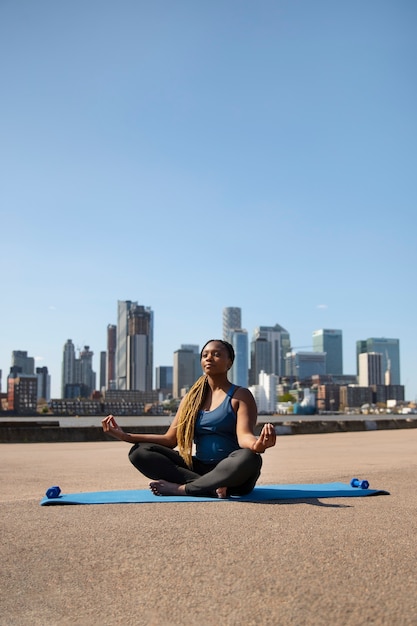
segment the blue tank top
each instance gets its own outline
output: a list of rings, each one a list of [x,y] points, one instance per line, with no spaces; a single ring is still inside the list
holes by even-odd
[[[211,411],[199,411],[196,421],[194,439],[196,446],[196,456],[200,461],[208,463],[217,462],[225,458],[233,451],[239,449],[236,432],[236,423],[237,417],[232,408],[231,401],[233,395],[237,387],[233,384],[228,391],[223,401],[218,407]]]

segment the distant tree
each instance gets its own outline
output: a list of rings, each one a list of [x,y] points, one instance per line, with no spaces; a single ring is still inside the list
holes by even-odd
[[[295,399],[293,395],[287,392],[285,394],[278,396],[278,401],[281,402],[288,402],[295,403],[296,400]]]
[[[169,411],[172,413],[176,413],[177,410],[179,405],[180,401],[179,399],[171,399],[163,401],[163,405],[164,409]]]

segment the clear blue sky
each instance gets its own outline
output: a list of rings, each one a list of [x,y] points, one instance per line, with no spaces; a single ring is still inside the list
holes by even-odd
[[[172,365],[173,353],[183,343],[201,343],[222,333],[222,308],[239,305],[250,338],[256,326],[282,324],[290,333],[293,346],[310,346],[313,329],[325,328],[343,329],[345,373],[355,373],[355,341],[374,336],[400,338],[402,380],[409,400],[417,397],[417,337],[416,328],[417,122],[417,3],[413,0],[259,0],[137,0],[1,1],[0,6],[0,68],[1,250],[0,364],[4,392],[13,350],[25,350],[51,371],[53,396],[59,396],[63,345],[70,337],[76,346],[89,345],[94,352],[94,368],[99,375],[99,352],[106,349],[106,326],[117,321],[117,300],[132,300],[152,308],[155,315],[155,365]]]

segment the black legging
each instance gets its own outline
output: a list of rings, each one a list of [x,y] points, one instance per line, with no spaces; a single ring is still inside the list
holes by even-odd
[[[140,472],[149,478],[155,480],[160,479],[179,484],[185,484],[186,495],[217,497],[216,489],[220,487],[227,487],[227,495],[245,495],[252,491],[260,474],[262,463],[260,455],[248,449],[238,449],[216,464],[210,464],[204,463],[193,457],[193,470],[189,469],[185,462],[177,451],[158,444],[148,443],[134,444],[129,453],[129,460]]]

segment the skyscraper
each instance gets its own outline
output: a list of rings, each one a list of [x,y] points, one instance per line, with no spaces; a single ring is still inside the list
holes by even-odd
[[[75,348],[73,343],[71,339],[68,339],[64,346],[63,351],[62,373],[61,386],[61,397],[65,399],[65,386],[68,384],[73,384],[75,381]]]
[[[165,396],[172,395],[173,387],[173,366],[157,366],[155,372],[155,389],[160,392]]]
[[[91,351],[89,346],[84,346],[84,348],[79,354],[79,358],[75,360],[75,379],[73,382],[81,386],[86,397],[89,397],[91,393],[95,390],[96,384],[96,375],[93,369],[93,359],[94,353]]]
[[[229,373],[230,375],[230,380],[233,384],[244,387],[248,387],[248,375],[249,371],[248,358],[248,334],[246,330],[242,329],[236,329],[231,331],[229,337],[229,341],[233,346],[235,354],[235,359],[232,367]]]
[[[140,305],[135,305],[128,310],[127,317],[126,360],[127,365],[126,372],[126,390],[152,391],[153,385],[153,313],[150,308]]]
[[[358,378],[359,386],[366,387],[373,385],[383,385],[382,357],[381,353],[370,353],[368,352],[359,354],[359,374]]]
[[[272,327],[268,326],[260,326],[255,329],[251,343],[251,357],[250,384],[257,384],[260,371],[264,371],[267,374],[274,374],[280,377],[285,375],[285,358],[287,353],[290,349],[290,336],[287,330],[278,324]]]
[[[223,340],[227,341],[231,344],[231,331],[242,328],[241,315],[241,308],[237,307],[227,307],[223,309]]]
[[[326,329],[313,331],[312,339],[314,352],[326,352],[326,374],[338,376],[343,375],[343,355],[342,334],[342,330]]]
[[[106,351],[101,351],[100,354],[100,366],[99,383],[99,387],[100,391],[105,390],[106,388],[106,379],[107,359],[107,355]]]
[[[326,355],[322,352],[309,352],[293,351],[286,354],[286,376],[302,381],[316,375],[324,375],[326,372]]]
[[[48,368],[44,366],[45,367],[40,367],[36,368],[37,384],[37,399],[43,399],[47,401],[51,399],[50,389],[51,385],[51,378],[48,372]]]
[[[116,372],[117,390],[127,390],[127,347],[128,325],[128,313],[130,309],[137,305],[137,302],[133,302],[128,300],[129,301],[118,301],[117,335],[116,350]]]
[[[12,352],[12,367],[19,367],[22,374],[27,375],[33,376],[35,371],[34,366],[34,357],[28,357],[28,353],[25,351],[17,350]]]
[[[174,352],[173,381],[173,398],[181,398],[183,394],[183,390],[188,390],[201,374],[201,367],[199,372],[197,372],[197,364],[199,364],[199,347],[191,345],[182,345],[180,349]]]
[[[110,324],[107,327],[107,344],[106,367],[106,378],[105,385],[107,389],[116,389],[116,357],[117,335],[117,329],[116,325]]]
[[[94,353],[90,351],[89,346],[84,346],[84,350],[79,353],[79,358],[76,358],[75,349],[72,339],[68,339],[64,346],[63,352],[62,373],[62,383],[61,394],[62,398],[68,398],[80,396],[87,397],[95,390],[96,382],[96,375],[92,367],[92,362]]]
[[[387,338],[369,338],[365,340],[360,340],[356,342],[357,365],[357,373],[359,376],[359,355],[364,352],[371,353],[380,353],[382,356],[382,363],[381,365],[383,376],[388,369],[390,373],[389,377],[391,385],[400,385],[400,354],[399,339]]]

